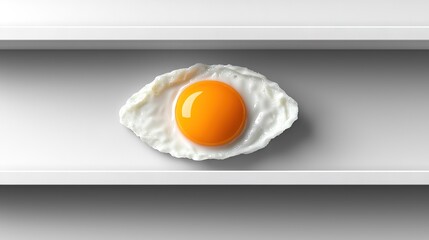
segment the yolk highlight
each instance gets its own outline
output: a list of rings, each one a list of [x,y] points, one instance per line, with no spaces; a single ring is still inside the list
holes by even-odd
[[[245,126],[246,120],[246,107],[239,93],[232,87],[222,82],[210,80],[205,80],[193,84],[184,89],[177,99],[175,114],[177,124],[182,133],[189,139],[198,144],[208,146],[218,146],[226,144],[237,138],[241,133]]]

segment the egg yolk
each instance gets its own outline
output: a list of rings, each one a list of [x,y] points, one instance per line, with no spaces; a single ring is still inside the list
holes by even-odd
[[[218,81],[210,80],[203,80],[195,83],[184,89],[178,97],[175,109],[175,115],[177,124],[181,132],[190,140],[198,144],[208,146],[219,146],[229,143],[238,137],[244,128],[246,123],[246,108],[242,98],[236,90],[227,84]]]

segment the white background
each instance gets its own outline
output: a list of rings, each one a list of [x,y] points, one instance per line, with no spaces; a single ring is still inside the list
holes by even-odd
[[[0,238],[5,239],[149,239],[283,239],[287,238],[302,239],[423,239],[428,235],[428,209],[429,196],[427,187],[248,187],[241,186],[229,187],[57,187],[0,187]],[[142,1],[21,1],[0,1],[0,25],[7,25],[182,25],[198,24],[207,25],[406,25],[428,25],[426,1],[291,1],[284,3],[288,8],[280,8],[268,1],[245,1],[173,1],[151,1],[149,6]],[[386,57],[387,65],[374,63],[380,74],[393,71],[416,79],[414,65],[408,65],[408,71],[401,71],[400,63],[410,58],[410,52],[395,58]],[[2,55],[1,59],[16,67],[32,59],[15,61]],[[419,60],[415,64],[422,72],[427,64]],[[349,66],[359,74],[365,74],[356,66]],[[413,54],[427,55],[427,51]],[[31,75],[31,68],[24,71]],[[63,71],[69,71],[69,67],[64,67]],[[340,58],[333,58],[341,64]],[[421,85],[428,78],[422,78]],[[60,67],[68,63],[60,62]],[[155,12],[153,8],[163,10]]]

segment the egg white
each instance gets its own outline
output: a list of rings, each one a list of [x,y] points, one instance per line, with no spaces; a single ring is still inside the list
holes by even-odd
[[[229,65],[212,65],[196,64],[188,68],[180,69],[159,76],[153,81],[145,86],[139,91],[130,97],[119,113],[120,123],[133,131],[143,141],[158,151],[171,154],[173,157],[197,160],[214,159],[224,159],[241,154],[248,154],[265,147],[271,140],[292,126],[293,122],[298,119],[298,107],[297,102],[287,95],[276,83],[269,80],[264,76],[246,68]],[[187,139],[178,128],[175,118],[175,103],[182,90],[189,85],[202,80],[214,80],[223,82],[231,86],[240,93],[246,106],[247,112],[246,126],[239,138],[226,145],[217,147],[210,147],[199,145]]]

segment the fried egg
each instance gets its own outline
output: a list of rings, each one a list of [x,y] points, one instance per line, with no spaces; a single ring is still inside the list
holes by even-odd
[[[247,154],[263,148],[274,138],[292,126],[293,122],[298,119],[298,106],[296,101],[289,96],[274,82],[268,80],[265,76],[243,67],[228,65],[212,65],[196,64],[188,68],[179,69],[159,76],[129,98],[119,113],[120,123],[130,129],[144,142],[156,150],[166,153],[178,158],[187,158],[195,160],[218,159],[224,159],[241,154]]]

